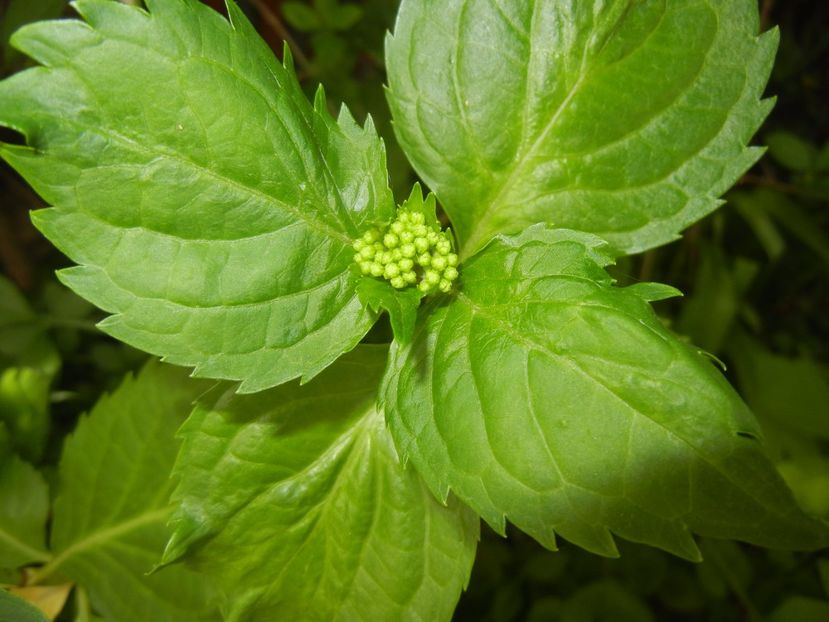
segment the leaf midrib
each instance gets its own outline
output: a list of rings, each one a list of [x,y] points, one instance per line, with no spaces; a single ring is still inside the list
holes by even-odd
[[[540,131],[527,149],[515,158],[512,168],[496,194],[491,198],[482,213],[476,218],[474,227],[464,242],[459,254],[464,259],[475,253],[482,245],[480,230],[486,230],[487,223],[493,212],[501,205],[501,201],[513,188],[521,178],[525,169],[533,160],[534,156],[549,134],[555,127],[560,117],[567,109],[569,104],[577,94],[590,74],[588,63],[589,42],[585,42],[579,69],[578,78]],[[627,14],[626,9],[609,30],[601,47],[605,46]],[[652,28],[647,34],[646,39],[651,37],[656,28]],[[526,130],[526,123],[522,122],[522,132]],[[660,17],[660,22],[665,18],[664,11]],[[521,147],[525,144],[527,140],[522,140]],[[526,110],[523,115],[524,121],[526,117]]]
[[[563,361],[572,369],[606,391],[627,406],[633,414],[641,417],[657,425],[672,437],[686,445],[698,459],[710,466],[739,490],[746,494],[766,511],[775,514],[765,503],[756,497],[747,489],[743,487],[730,471],[723,469],[721,465],[713,462],[687,439],[679,435],[661,422],[648,416],[626,400],[608,386],[590,374],[583,368],[568,357],[551,352],[547,347],[536,343],[530,338],[516,331],[501,319],[488,313],[463,293],[459,293],[458,298],[468,306],[473,314],[477,314],[497,326],[506,334],[525,346],[557,361]]]
[[[101,126],[93,127],[74,120],[60,117],[60,124],[73,126],[90,133],[96,134],[120,144],[125,149],[141,155],[150,161],[164,159],[179,163],[184,168],[191,168],[198,174],[203,174],[238,191],[242,195],[247,195],[264,203],[274,205],[329,237],[339,240],[345,244],[351,244],[352,240],[346,235],[336,230],[322,221],[309,218],[307,214],[271,195],[219,173],[187,158],[178,152],[169,150],[154,150],[112,129]],[[50,121],[55,120],[54,116],[47,113],[31,114],[32,119],[40,117]],[[178,239],[190,239],[176,236],[172,236]],[[107,223],[111,226],[118,227],[111,223]]]
[[[52,556],[47,551],[36,548],[27,544],[5,529],[0,528],[0,540],[6,543],[12,548],[16,550],[25,556],[29,557],[33,562],[46,562],[50,560]]]
[[[39,583],[56,572],[65,562],[74,556],[99,546],[103,546],[133,531],[154,523],[164,523],[173,510],[173,506],[167,506],[137,515],[130,519],[107,528],[96,531],[73,543],[62,551],[47,564],[33,574],[31,584]]]

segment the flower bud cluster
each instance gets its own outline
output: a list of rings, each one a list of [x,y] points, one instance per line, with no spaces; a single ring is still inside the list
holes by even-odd
[[[448,293],[458,276],[458,256],[452,250],[452,244],[447,233],[425,223],[424,213],[413,211],[400,211],[394,221],[383,231],[373,228],[353,243],[354,259],[363,274],[387,279],[393,287],[399,289],[416,285],[421,292],[428,294],[437,291]]]

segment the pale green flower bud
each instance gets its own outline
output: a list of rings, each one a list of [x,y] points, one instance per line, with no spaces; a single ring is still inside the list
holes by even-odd
[[[425,215],[420,212],[398,212],[395,220],[382,231],[375,228],[368,230],[352,244],[354,252],[353,258],[363,274],[386,279],[396,290],[415,285],[424,294],[451,291],[453,281],[458,278],[458,256],[452,252],[452,243],[447,233],[439,230],[433,225],[427,225]]]
[[[391,263],[385,266],[383,275],[385,279],[390,279],[399,275],[400,271],[399,266],[395,263]]]

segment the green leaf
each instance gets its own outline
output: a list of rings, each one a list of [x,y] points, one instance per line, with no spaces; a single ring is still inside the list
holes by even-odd
[[[637,291],[615,288],[603,267],[609,261],[598,237],[536,225],[515,237],[499,237],[464,265],[461,290],[452,301],[423,311],[411,346],[393,346],[383,392],[389,425],[401,455],[410,459],[436,495],[443,499],[450,489],[501,533],[508,519],[549,548],[555,548],[555,533],[594,553],[617,555],[611,532],[694,560],[700,556],[690,532],[777,547],[810,548],[828,541],[824,525],[803,515],[763,451],[759,428],[745,405],[704,355],[672,336]]]
[[[439,505],[414,471],[401,466],[375,401],[387,353],[386,347],[360,346],[305,386],[293,384],[250,396],[234,396],[230,389],[213,406],[199,405],[181,431],[185,441],[175,469],[181,482],[175,496],[181,503],[172,523],[177,527],[164,561],[177,559],[188,551],[203,570],[217,575],[227,594],[228,620],[449,620],[472,566],[478,534],[478,518],[454,499],[445,507]]]
[[[59,366],[60,361],[53,345],[44,332],[44,326],[25,298],[13,283],[0,275],[0,366],[12,365],[37,367],[53,373]]]
[[[782,131],[775,131],[765,137],[770,155],[783,166],[794,171],[806,171],[813,168],[818,157],[818,151],[816,147],[793,133]]]
[[[168,568],[151,575],[146,575],[159,560],[170,533],[166,525],[172,511],[169,499],[172,488],[170,476],[178,445],[173,435],[190,410],[192,401],[209,385],[188,378],[184,370],[151,363],[134,379],[128,376],[116,392],[101,399],[66,442],[59,467],[60,489],[54,505],[51,542],[56,557],[38,572],[39,582],[58,571],[85,587],[95,608],[104,618],[121,622],[174,622],[215,620],[215,616],[205,604],[208,593],[205,579],[181,567]]]
[[[45,527],[49,506],[49,493],[47,485],[40,473],[32,466],[13,455],[9,455],[0,460],[0,568],[17,568],[33,562],[42,562],[48,560],[49,556],[45,549]]]
[[[458,232],[463,256],[467,258],[497,233],[516,233],[531,224],[544,221],[601,235],[618,250],[633,253],[670,241],[683,229],[718,207],[718,198],[763,152],[745,146],[773,105],[760,99],[772,64],[778,38],[776,30],[759,37],[757,0],[667,2],[519,0],[403,0],[394,34],[386,45],[390,101],[398,139],[421,177],[437,194]]]
[[[742,303],[741,296],[735,277],[721,248],[713,244],[703,242],[700,246],[700,259],[695,271],[696,276],[692,295],[687,300],[677,321],[676,328],[679,333],[689,336],[693,342],[708,352],[716,354],[721,353],[725,342],[728,339]]]
[[[729,345],[729,355],[733,360],[740,389],[747,402],[763,421],[767,420],[808,437],[816,437],[829,440],[829,370],[807,355],[796,357],[788,357],[775,354],[766,349],[762,344],[742,333],[737,333]]]
[[[242,381],[241,392],[252,392],[295,378],[309,379],[358,342],[376,319],[360,302],[354,289],[357,279],[350,269],[353,240],[371,225],[391,220],[395,208],[387,183],[384,148],[370,121],[361,129],[344,108],[335,122],[320,90],[313,109],[302,94],[289,60],[282,67],[233,2],[228,3],[230,23],[197,0],[149,0],[150,12],[104,0],[80,0],[75,5],[87,22],[68,20],[31,25],[14,35],[14,44],[44,65],[13,76],[0,85],[0,122],[25,134],[31,147],[3,146],[0,152],[54,208],[36,212],[33,219],[44,234],[80,266],[61,272],[62,280],[82,296],[113,315],[99,325],[114,337],[178,364],[195,366],[197,375]]]
[[[388,312],[395,339],[403,343],[409,342],[413,334],[422,293],[416,288],[409,288],[398,290],[391,286],[388,281],[368,277],[364,277],[359,282],[356,290],[362,303],[376,312],[383,310]]]
[[[612,580],[606,580],[594,583],[578,590],[562,607],[559,619],[562,622],[653,622],[654,618],[645,603]]]
[[[789,596],[768,618],[769,622],[824,622],[829,616],[829,601],[803,596]]]
[[[336,30],[344,31],[349,29],[362,19],[364,13],[361,6],[354,4],[344,4],[339,6],[334,16],[334,25]]]
[[[30,461],[36,462],[41,459],[46,443],[50,427],[49,410],[49,397],[52,375],[40,369],[11,367],[0,373],[0,422],[4,423],[10,433],[11,444],[17,452]]]
[[[738,211],[744,218],[746,212],[750,210],[755,212],[768,213],[777,222],[790,232],[793,237],[817,254],[825,265],[829,266],[829,235],[820,221],[820,213],[812,213],[782,193],[764,188],[758,188],[749,193],[731,193],[730,198],[736,198],[735,202],[743,204],[744,209]],[[749,224],[756,228],[749,219]],[[768,242],[763,244],[768,248]]]
[[[302,32],[312,32],[321,29],[322,24],[315,10],[303,2],[286,2],[281,5],[281,9],[286,21],[293,27]]]
[[[26,601],[18,597],[11,594],[4,589],[0,589],[0,622],[49,622],[48,618],[37,608]]]

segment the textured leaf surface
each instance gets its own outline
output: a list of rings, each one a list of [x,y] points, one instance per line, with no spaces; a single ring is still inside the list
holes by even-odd
[[[485,244],[495,232],[516,233],[531,224],[544,221],[601,235],[620,251],[635,252],[672,240],[680,230],[718,207],[718,198],[762,152],[744,147],[770,109],[771,101],[759,101],[773,61],[777,32],[758,37],[757,0],[660,0],[644,2],[632,0],[403,0],[394,34],[386,44],[390,97],[397,135],[412,163],[448,211],[466,257]]]
[[[596,237],[537,225],[514,237],[499,237],[464,266],[461,291],[452,302],[425,312],[411,346],[393,348],[384,393],[389,423],[401,454],[409,457],[435,492],[442,498],[450,488],[499,531],[503,531],[505,517],[552,549],[555,545],[554,532],[592,552],[616,555],[612,532],[630,540],[651,544],[693,560],[700,556],[690,533],[745,540],[767,546],[812,547],[827,541],[825,527],[803,515],[763,452],[757,425],[746,407],[705,356],[681,342],[665,329],[636,289],[615,289],[603,267],[608,262]]]
[[[25,133],[30,148],[4,146],[0,152],[54,208],[35,213],[34,220],[45,235],[80,266],[62,272],[62,279],[78,293],[112,314],[101,327],[121,340],[180,364],[196,366],[196,374],[242,381],[241,391],[255,391],[300,376],[308,379],[358,342],[374,320],[353,291],[357,277],[350,271],[352,239],[374,223],[390,220],[395,207],[387,184],[384,148],[370,122],[361,129],[344,110],[337,122],[329,114],[321,92],[313,110],[299,88],[289,61],[283,68],[234,4],[228,4],[232,24],[196,0],[149,0],[150,13],[106,0],[80,0],[76,6],[87,22],[72,20],[34,24],[15,34],[14,44],[44,65],[19,74],[0,84],[0,123]]]
[[[251,396],[234,396],[232,390],[219,398],[214,408],[198,407],[181,431],[185,439],[176,469],[182,483],[175,494],[181,504],[174,519],[176,531],[164,559],[172,560],[190,550],[203,569],[216,574],[227,593],[229,620],[366,620],[448,620],[471,569],[478,533],[478,518],[452,498],[446,508],[437,502],[413,470],[401,467],[381,414],[375,409],[376,395],[386,357],[386,347],[364,346],[343,357],[307,386],[293,384]]]
[[[65,445],[59,468],[60,491],[54,505],[51,546],[56,556],[46,568],[66,575],[87,589],[94,608],[107,619],[122,622],[161,622],[208,621],[216,619],[204,603],[208,593],[204,579],[182,567],[170,567],[151,575],[146,575],[159,561],[169,534],[166,524],[171,514],[169,498],[172,488],[170,474],[178,446],[174,434],[191,409],[191,404],[208,385],[188,378],[184,370],[150,363],[136,379],[127,378],[115,393],[100,400],[89,416],[82,420]]]
[[[42,476],[34,467],[10,454],[0,459],[0,568],[16,568],[32,562],[45,561],[49,556],[45,549],[45,527],[49,506],[48,487]]]

